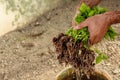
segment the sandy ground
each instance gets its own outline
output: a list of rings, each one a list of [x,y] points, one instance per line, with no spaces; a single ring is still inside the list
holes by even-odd
[[[63,32],[68,29],[71,25],[71,20],[75,13],[75,9],[77,2],[76,0],[67,0],[63,2],[62,1],[61,5],[54,9],[39,17],[35,22],[31,23],[27,26],[23,28],[9,33],[1,37],[0,38],[0,80],[55,80],[55,76],[63,69],[66,67],[59,65],[58,61],[57,61],[56,57],[52,43],[52,38],[58,34],[58,33]],[[114,27],[118,32],[119,33],[117,39],[114,41],[103,41],[96,47],[98,47],[104,52],[108,55],[109,59],[100,63],[97,67],[107,71],[113,78],[113,80],[120,80],[120,33],[120,24],[115,24],[117,25],[112,25],[116,27]],[[104,6],[110,9],[111,10],[119,10],[120,8],[120,4],[119,6],[120,0],[104,0],[100,5]]]

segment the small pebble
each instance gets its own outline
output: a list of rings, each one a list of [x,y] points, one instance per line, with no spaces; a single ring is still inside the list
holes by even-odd
[[[108,63],[105,65],[109,66],[112,64]]]
[[[120,69],[116,69],[112,72],[115,74],[116,74],[120,73]]]

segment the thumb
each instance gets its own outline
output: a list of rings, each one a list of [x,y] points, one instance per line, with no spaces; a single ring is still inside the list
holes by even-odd
[[[75,26],[74,25],[74,29],[81,29],[87,26],[88,25],[84,22],[80,23],[79,25]]]

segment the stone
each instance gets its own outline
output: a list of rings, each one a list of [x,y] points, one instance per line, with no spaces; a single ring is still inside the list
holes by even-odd
[[[112,72],[115,74],[116,74],[120,73],[120,69],[116,69]]]

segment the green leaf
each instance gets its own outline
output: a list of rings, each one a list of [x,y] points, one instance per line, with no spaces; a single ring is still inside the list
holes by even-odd
[[[97,5],[96,9],[97,7],[98,14],[101,14],[106,12],[108,10],[106,8],[98,7]]]
[[[84,3],[82,3],[79,9],[81,13],[81,14],[85,14],[89,12],[91,11],[89,10],[91,10],[89,6],[88,6]]]
[[[90,17],[95,15],[95,11],[93,10],[91,10],[88,15]]]
[[[104,54],[101,54],[102,59],[104,60],[108,59],[108,56]]]
[[[100,63],[103,59],[104,60],[108,59],[108,58],[104,53],[99,50],[95,48],[94,50],[98,55],[96,59],[96,64]]]
[[[110,26],[107,32],[104,37],[109,40],[114,40],[117,35],[117,32]]]
[[[105,60],[109,58],[104,54],[101,54],[97,56],[96,60],[96,64],[100,63],[102,60]]]
[[[96,59],[96,64],[100,63],[102,60],[100,56],[99,55]]]
[[[78,24],[85,20],[85,18],[83,16],[79,15],[78,14],[75,18],[75,22]]]

